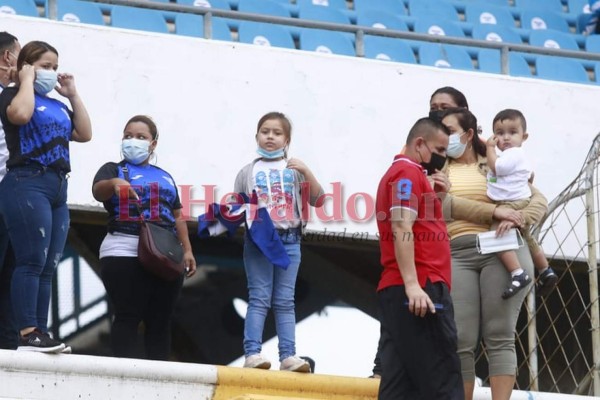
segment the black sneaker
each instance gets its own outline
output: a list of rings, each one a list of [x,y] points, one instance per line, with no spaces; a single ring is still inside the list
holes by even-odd
[[[61,353],[65,348],[65,344],[53,339],[37,329],[25,336],[20,336],[17,351],[28,351],[48,353]]]
[[[557,285],[558,277],[556,273],[549,266],[545,271],[539,274],[537,284],[537,295],[543,297],[547,296]]]
[[[512,277],[510,286],[503,291],[502,298],[507,299],[513,296],[518,292],[527,286],[532,280],[526,272],[524,272],[519,275]]]

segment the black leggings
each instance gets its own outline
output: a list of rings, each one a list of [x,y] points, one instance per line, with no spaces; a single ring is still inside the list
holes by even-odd
[[[146,358],[154,360],[168,360],[170,352],[170,323],[176,301],[181,290],[183,278],[170,282],[165,281],[146,272],[140,264],[137,257],[105,257],[100,260],[102,268],[101,277],[114,311],[111,333],[111,345],[114,356],[131,358]],[[144,339],[145,357],[140,353],[141,345],[138,338],[138,325],[143,321],[145,326]]]

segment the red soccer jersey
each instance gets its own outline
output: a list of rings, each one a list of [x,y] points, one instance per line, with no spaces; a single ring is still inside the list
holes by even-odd
[[[418,214],[413,226],[413,234],[399,240],[411,240],[414,244],[414,253],[415,263],[419,284],[423,288],[428,278],[431,282],[443,281],[450,289],[451,281],[451,259],[448,235],[441,209],[441,203],[426,177],[425,172],[421,166],[403,155],[397,155],[393,163],[381,180],[377,191],[376,209],[381,257],[381,262],[383,269],[377,291],[387,287],[404,284],[396,259],[390,218],[391,210],[398,207],[409,208]]]

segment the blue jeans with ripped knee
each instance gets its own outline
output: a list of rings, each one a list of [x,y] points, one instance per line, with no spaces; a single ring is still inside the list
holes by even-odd
[[[52,276],[62,256],[69,228],[69,213],[67,203],[67,180],[65,174],[37,164],[11,168],[0,184],[0,211],[4,217],[6,225],[15,257],[15,265],[11,286],[11,297],[15,319],[18,329],[36,327],[43,332],[47,332],[48,311],[51,294]]]

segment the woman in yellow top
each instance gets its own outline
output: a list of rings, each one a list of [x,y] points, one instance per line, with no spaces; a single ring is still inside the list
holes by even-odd
[[[474,356],[480,337],[484,340],[488,357],[490,382],[493,400],[509,400],[515,381],[517,365],[515,346],[515,328],[522,303],[528,291],[521,291],[509,299],[502,299],[503,281],[508,285],[509,277],[496,254],[479,254],[475,246],[477,234],[490,230],[490,224],[496,219],[510,222],[502,225],[507,229],[537,223],[547,211],[547,199],[532,186],[532,195],[529,206],[520,211],[498,208],[486,195],[486,175],[487,171],[485,143],[477,136],[477,120],[470,111],[464,108],[447,109],[443,115],[442,123],[447,126],[452,134],[448,151],[448,162],[445,170],[450,183],[449,193],[444,202],[444,208],[451,248],[452,264],[452,293],[458,337],[458,353],[460,357],[466,400],[472,399],[475,379]],[[533,265],[528,248],[524,246],[517,251],[521,266],[532,276]],[[459,140],[451,139],[454,134]]]

